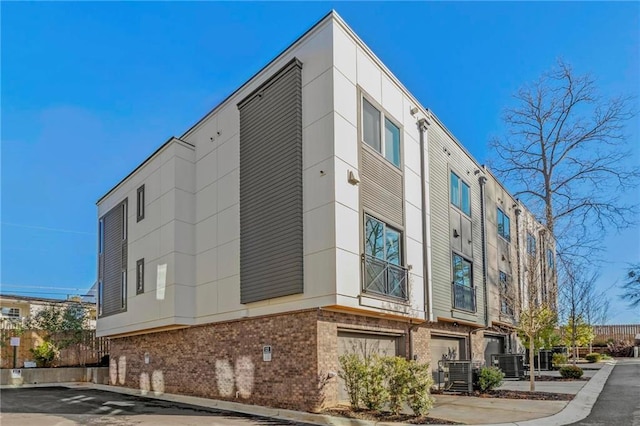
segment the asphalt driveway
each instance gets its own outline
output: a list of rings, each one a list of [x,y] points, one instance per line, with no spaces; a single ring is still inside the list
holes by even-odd
[[[0,390],[0,425],[7,426],[54,425],[58,426],[79,425],[202,425],[241,426],[304,425],[303,423],[296,423],[239,413],[225,411],[185,404],[86,388],[53,387],[44,387],[5,389]]]

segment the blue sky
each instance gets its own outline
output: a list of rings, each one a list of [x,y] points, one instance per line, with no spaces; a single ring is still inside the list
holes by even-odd
[[[1,3],[1,135],[2,141],[1,292],[59,297],[85,292],[96,277],[96,200],[172,135],[179,135],[281,51],[333,7],[423,104],[432,110],[481,163],[491,157],[486,141],[502,131],[501,110],[512,103],[511,93],[552,66],[562,56],[578,73],[593,72],[603,93],[639,95],[640,3],[465,3],[461,2],[441,3],[196,3],[166,2]],[[640,227],[610,234],[603,243],[605,262],[599,284],[603,290],[622,278],[625,264],[640,261]],[[612,288],[611,323],[640,322],[640,313],[627,310]],[[629,162],[639,164],[640,120],[637,116],[627,129],[635,151]]]

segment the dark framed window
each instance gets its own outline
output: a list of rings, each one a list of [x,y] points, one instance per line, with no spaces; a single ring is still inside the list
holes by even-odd
[[[138,188],[137,191],[137,220],[138,222],[145,218],[145,186],[144,184]]]
[[[125,200],[122,204],[122,229],[123,233],[122,236],[122,240],[126,240],[127,238],[127,229],[128,225],[127,216],[127,201]]]
[[[99,222],[99,230],[98,234],[99,242],[98,241],[99,247],[99,254],[102,254],[104,250],[104,219],[100,219]]]
[[[381,111],[363,97],[362,100],[362,137],[364,142],[382,155],[390,162],[399,168],[400,166],[400,128],[393,122]]]
[[[498,234],[503,238],[508,241],[510,241],[510,219],[499,207],[497,210],[497,224]]]
[[[500,296],[501,313],[508,315],[513,315],[512,301],[512,295],[510,291],[510,285],[509,287],[508,277],[506,273],[500,270],[499,274]]]
[[[136,294],[140,294],[144,293],[144,258],[137,260],[136,265]]]
[[[553,252],[551,249],[547,249],[546,253],[547,255],[547,264],[550,269],[554,269],[555,267],[555,257]]]
[[[20,308],[11,307],[5,307],[1,309],[1,313],[3,317],[12,318],[20,318]]]
[[[458,254],[453,253],[452,258],[453,280],[452,282],[453,308],[474,312],[476,311],[476,298],[475,289],[473,286],[472,263]]]
[[[451,203],[467,215],[471,217],[470,196],[470,188],[458,175],[451,171],[450,176],[450,197]]]
[[[98,287],[97,303],[98,305],[98,315],[101,316],[103,311],[103,282],[99,280]]]
[[[123,269],[121,276],[121,287],[122,285],[121,292],[122,297],[121,301],[121,305],[123,309],[126,307],[127,291],[127,271]]]
[[[527,233],[527,253],[532,256],[536,256],[536,239],[531,233]]]
[[[364,257],[365,269],[365,276],[364,283],[365,291],[403,299],[407,299],[407,270],[402,265],[402,233],[383,222],[365,214],[365,253]]]

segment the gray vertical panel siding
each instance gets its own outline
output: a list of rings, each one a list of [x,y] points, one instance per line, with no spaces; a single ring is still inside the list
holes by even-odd
[[[482,254],[481,200],[478,176],[473,173],[478,167],[446,133],[437,125],[431,125],[428,130],[429,146],[429,167],[431,195],[432,245],[432,269],[434,313],[438,316],[451,317],[452,302],[451,297],[452,266],[451,255],[453,247],[463,255],[473,260],[473,284],[476,289],[477,305],[476,317],[480,319],[484,314]],[[450,205],[449,184],[450,173],[449,169],[453,171],[470,186],[471,204],[471,220]],[[459,241],[453,241],[453,229],[457,226],[460,234]],[[445,152],[442,147],[446,147],[450,155]],[[468,244],[469,238],[473,243]]]
[[[361,151],[361,192],[363,207],[372,212],[382,215],[381,219],[388,219],[399,225],[403,225],[403,189],[402,174],[383,158],[363,143]]]
[[[293,60],[255,91],[237,105],[240,111],[240,269],[241,303],[249,303],[303,292],[303,195],[302,172],[302,111],[301,62]]]
[[[123,218],[123,204],[126,204],[126,200],[112,209],[103,217],[104,225],[104,245],[103,254],[101,257],[101,267],[103,287],[102,316],[107,316],[121,312],[127,309],[122,307],[122,271],[127,269],[127,239],[123,239]]]

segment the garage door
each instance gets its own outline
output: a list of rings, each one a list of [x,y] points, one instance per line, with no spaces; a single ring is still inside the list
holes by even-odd
[[[504,354],[504,337],[496,336],[489,336],[485,335],[484,340],[484,350],[485,366],[491,366],[491,354]]]
[[[401,355],[401,348],[402,336],[380,335],[349,332],[338,332],[338,356],[345,354],[355,353],[361,356],[377,354],[383,356],[392,356]],[[343,402],[348,402],[348,396],[342,379],[339,379],[338,401]]]
[[[438,361],[445,359],[457,360],[466,359],[466,352],[465,339],[459,338],[435,336],[432,336],[430,341],[431,357],[432,361],[431,364],[431,368],[434,373],[434,378],[437,378]]]

